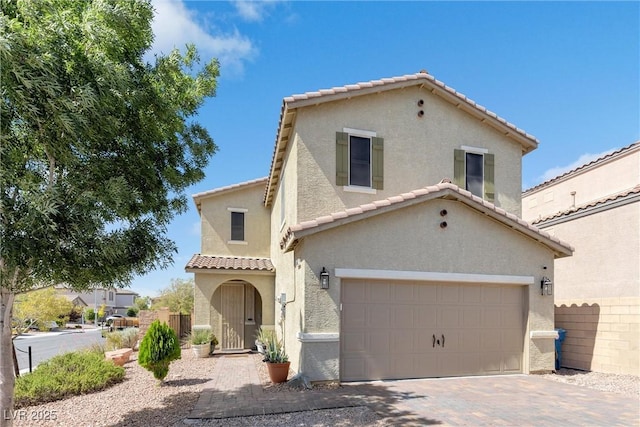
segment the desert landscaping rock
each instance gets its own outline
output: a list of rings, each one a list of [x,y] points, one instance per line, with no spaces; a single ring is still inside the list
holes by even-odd
[[[259,426],[263,427],[280,426],[295,426],[336,427],[385,426],[391,421],[384,419],[367,407],[355,407],[236,418],[184,421],[194,406],[205,383],[212,378],[212,371],[217,359],[213,357],[197,359],[188,348],[182,348],[182,359],[171,363],[170,371],[163,385],[159,386],[151,373],[137,364],[137,351],[132,355],[131,360],[124,365],[126,373],[123,382],[100,392],[71,398],[38,406],[19,408],[25,418],[14,421],[16,426],[165,426]],[[556,374],[543,375],[547,379],[635,397],[640,396],[640,382],[638,376],[605,374],[562,369]],[[340,388],[336,383],[314,385],[312,390],[292,386],[286,383],[274,385],[269,382],[266,368],[259,355],[252,354],[265,392],[274,393],[296,390],[301,393],[313,393],[313,389]],[[49,419],[34,419],[39,414],[50,414]]]

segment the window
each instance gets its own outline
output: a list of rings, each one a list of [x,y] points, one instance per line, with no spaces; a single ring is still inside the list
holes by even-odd
[[[109,301],[113,301],[114,297],[114,293],[111,291],[109,291],[108,295],[108,299]]]
[[[244,230],[244,212],[240,212],[232,211],[231,214],[231,241],[245,241]]]
[[[374,189],[383,189],[383,138],[377,137],[375,132],[350,129],[343,129],[343,132],[336,132],[336,185],[351,187],[360,187]]]
[[[454,150],[454,183],[460,187],[469,191],[473,194],[490,202],[494,202],[494,154],[489,154],[487,149],[469,147],[461,147],[463,148]]]

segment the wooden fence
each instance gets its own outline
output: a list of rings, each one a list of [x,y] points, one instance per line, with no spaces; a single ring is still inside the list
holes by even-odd
[[[169,320],[168,325],[177,333],[178,337],[182,337],[186,336],[191,333],[191,317],[189,314],[171,313],[169,316]]]

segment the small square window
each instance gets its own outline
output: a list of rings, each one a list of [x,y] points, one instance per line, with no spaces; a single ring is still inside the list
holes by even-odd
[[[231,212],[231,241],[245,241],[244,230],[244,212]]]

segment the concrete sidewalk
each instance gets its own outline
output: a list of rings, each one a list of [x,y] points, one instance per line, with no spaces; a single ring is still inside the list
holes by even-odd
[[[533,375],[520,375],[370,382],[366,383],[348,383],[337,389],[317,389],[304,391],[264,392],[252,355],[218,355],[212,378],[206,385],[188,419],[228,418],[358,406],[367,406],[394,425],[411,425],[416,426],[438,424],[462,426],[496,425],[517,426],[640,426],[640,403],[637,399],[558,382]]]

